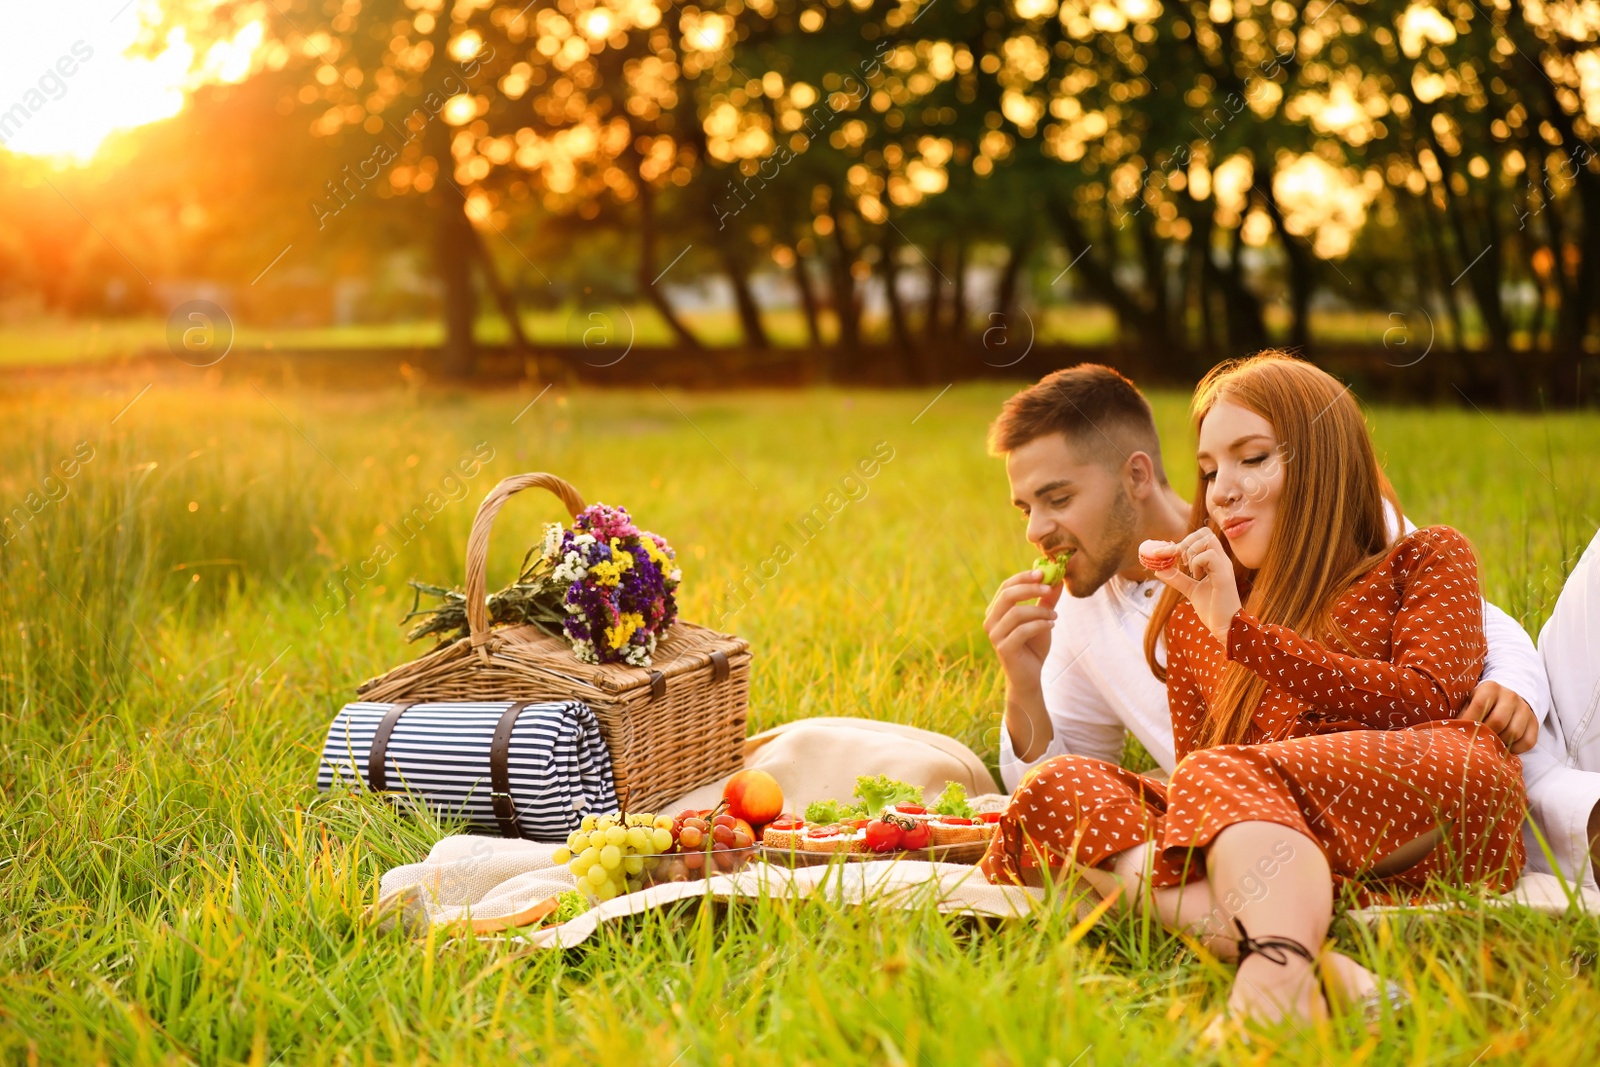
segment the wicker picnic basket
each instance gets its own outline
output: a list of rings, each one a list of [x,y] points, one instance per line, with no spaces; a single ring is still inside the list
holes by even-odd
[[[748,707],[750,653],[747,641],[678,619],[660,638],[649,668],[579,661],[566,641],[532,626],[488,627],[486,600],[486,571],[490,530],[498,512],[509,497],[526,488],[548,489],[576,517],[586,506],[574,486],[550,473],[529,473],[505,478],[485,497],[475,517],[467,543],[465,595],[470,634],[360,685],[359,698],[371,702],[462,700],[482,701],[574,699],[587,704],[596,716],[612,759],[617,796],[626,810],[648,811],[741,768]]]

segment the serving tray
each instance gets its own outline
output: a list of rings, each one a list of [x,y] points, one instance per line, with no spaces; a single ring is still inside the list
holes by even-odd
[[[836,859],[851,862],[898,859],[976,865],[990,846],[988,840],[941,846],[932,846],[917,850],[903,850],[887,853],[844,853],[812,852],[759,846],[758,855],[766,862],[793,867],[806,867],[827,864]]]

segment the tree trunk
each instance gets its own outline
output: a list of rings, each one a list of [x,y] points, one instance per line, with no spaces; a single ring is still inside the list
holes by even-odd
[[[1017,285],[1021,270],[1031,250],[1032,241],[1030,237],[1024,237],[1012,242],[1007,248],[1007,258],[1000,275],[995,310],[1006,324],[1010,325],[1017,307]]]
[[[1431,196],[1426,196],[1417,203],[1416,210],[1421,220],[1419,231],[1423,234],[1428,245],[1435,279],[1435,286],[1442,302],[1441,308],[1449,317],[1452,345],[1458,353],[1466,350],[1465,319],[1459,298],[1459,292],[1451,285],[1448,267],[1448,254],[1432,208]]]
[[[1255,190],[1272,222],[1288,261],[1288,273],[1291,319],[1288,346],[1303,355],[1309,352],[1310,343],[1309,326],[1309,306],[1314,284],[1314,269],[1313,254],[1304,241],[1287,230],[1285,219],[1270,188],[1263,189],[1258,185]]]
[[[814,281],[811,276],[809,259],[796,248],[794,264],[792,268],[808,333],[809,343],[814,351],[821,351],[823,342],[820,321],[820,307]]]
[[[640,288],[666,322],[680,343],[691,350],[703,350],[703,345],[681,320],[660,286],[655,283],[659,276],[656,266],[655,247],[656,217],[654,207],[654,192],[647,183],[640,181],[638,185],[639,191],[640,223],[639,230],[640,252],[637,276]]]
[[[467,379],[474,374],[477,354],[474,333],[477,305],[471,273],[479,238],[466,214],[465,194],[453,180],[454,160],[451,148],[453,129],[437,114],[424,127],[423,149],[436,165],[435,183],[425,200],[433,216],[434,269],[442,287],[444,338],[440,356],[440,372],[449,379]],[[449,19],[438,19],[430,36],[436,56],[444,54],[450,33]]]
[[[435,184],[429,195],[435,226],[434,242],[435,270],[443,289],[443,315],[445,334],[439,367],[444,376],[457,380],[470,378],[475,371],[476,355],[474,328],[477,308],[471,273],[478,237],[465,213],[465,199],[451,178],[453,160],[449,150],[450,130],[441,118],[436,118],[428,125],[428,149],[440,169]]]
[[[892,345],[899,357],[898,373],[901,381],[909,383],[917,378],[917,369],[914,363],[914,346],[905,309],[898,290],[900,271],[897,254],[900,247],[891,230],[883,239],[880,245],[883,262],[883,276],[886,300],[890,316]]]
[[[1551,355],[1581,351],[1584,312],[1573,294],[1564,254],[1566,226],[1561,205],[1549,186],[1549,179],[1538,142],[1529,137],[1526,151],[1531,185],[1537,185],[1542,189],[1540,211],[1536,217],[1527,209],[1520,217],[1526,243],[1544,248],[1551,257],[1550,280],[1547,284],[1555,304],[1554,322],[1544,324],[1541,328],[1549,334],[1548,351]],[[1550,318],[1541,306],[1541,319]],[[1525,192],[1524,209],[1529,207]]]
[[[721,244],[721,256],[734,291],[736,307],[745,343],[750,350],[767,351],[771,346],[761,318],[760,310],[749,284],[749,268],[742,251],[736,243],[738,238],[730,233],[729,239]]]
[[[1554,383],[1559,394],[1569,389],[1567,369],[1574,371],[1570,397],[1577,399],[1577,375],[1584,359],[1583,343],[1594,317],[1600,314],[1600,173],[1590,166],[1595,155],[1591,142],[1579,135],[1573,115],[1564,108],[1560,94],[1540,64],[1529,64],[1538,77],[1523,76],[1528,98],[1543,97],[1543,116],[1537,110],[1532,118],[1547,120],[1556,130],[1569,163],[1574,164],[1572,179],[1576,186],[1581,216],[1578,241],[1579,261],[1573,277],[1572,316],[1564,321],[1559,346],[1565,361],[1552,359]],[[1506,7],[1504,31],[1521,56],[1540,56],[1544,42],[1529,24],[1521,5],[1513,4]],[[1555,232],[1551,235],[1557,248],[1570,249],[1563,233]],[[1558,255],[1557,269],[1566,270],[1565,255]]]
[[[1214,211],[1209,200],[1201,203],[1191,217],[1192,230],[1188,243],[1190,278],[1195,308],[1198,314],[1200,339],[1196,349],[1207,362],[1211,361],[1216,353],[1226,350],[1218,334],[1218,326],[1212,304],[1212,290],[1209,284],[1210,245],[1214,224]]]
[[[501,277],[482,233],[475,231],[475,248],[485,282],[508,326],[512,350],[522,358],[531,353],[531,347],[522,327],[519,310],[514,294]]]
[[[944,311],[944,279],[941,273],[940,265],[946,262],[946,243],[941,241],[934,245],[929,258],[927,273],[928,295],[922,327],[923,337],[931,344],[937,344],[945,330],[943,319]]]
[[[832,235],[835,253],[831,260],[832,274],[832,301],[839,326],[836,347],[841,354],[853,360],[860,355],[860,302],[852,268],[855,260],[855,255],[843,230],[842,219],[829,205],[829,216],[833,223]]]
[[[967,280],[967,266],[969,247],[964,240],[957,244],[953,265],[953,273],[948,335],[952,341],[959,343],[965,339],[969,316]]]
[[[1160,353],[1166,351],[1167,343],[1159,316],[1152,315],[1150,309],[1134,299],[1116,282],[1111,264],[1102,256],[1095,253],[1096,242],[1091,241],[1079,220],[1058,196],[1047,199],[1047,211],[1060,236],[1063,247],[1070,260],[1078,264],[1086,290],[1111,308],[1117,320],[1119,331],[1131,331],[1148,351]]]
[[[1216,270],[1215,275],[1222,287],[1222,303],[1227,309],[1227,337],[1230,349],[1236,350],[1241,355],[1247,355],[1267,347],[1267,323],[1261,309],[1261,298],[1252,292],[1245,282],[1245,239],[1236,225],[1229,233],[1229,249],[1227,253],[1227,270]]]
[[[1485,236],[1467,215],[1473,204],[1467,197],[1454,195],[1451,190],[1452,161],[1439,145],[1432,147],[1441,171],[1441,190],[1445,196],[1446,214],[1462,265],[1462,272],[1456,278],[1467,281],[1487,334],[1485,350],[1482,354],[1482,363],[1489,376],[1495,380],[1500,402],[1506,404],[1514,403],[1520,390],[1518,369],[1511,358],[1509,327],[1500,291],[1502,260],[1493,231]]]

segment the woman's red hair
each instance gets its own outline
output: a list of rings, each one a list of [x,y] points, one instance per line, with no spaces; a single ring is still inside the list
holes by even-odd
[[[1274,525],[1261,568],[1252,571],[1239,565],[1225,538],[1220,538],[1246,588],[1243,607],[1264,623],[1276,623],[1325,643],[1344,644],[1329,614],[1342,592],[1385,557],[1392,544],[1386,500],[1400,523],[1399,501],[1380,467],[1366,421],[1350,390],[1320,368],[1275,350],[1217,365],[1198,385],[1190,409],[1196,435],[1213,406],[1224,399],[1269,420],[1278,439],[1284,474]],[[1239,664],[1229,663],[1209,709],[1196,747],[1241,743],[1267,686],[1263,678]],[[1156,661],[1156,644],[1181,596],[1169,587],[1155,608],[1145,636],[1145,656],[1159,679],[1167,673]],[[1210,521],[1199,473],[1190,521],[1193,530]]]

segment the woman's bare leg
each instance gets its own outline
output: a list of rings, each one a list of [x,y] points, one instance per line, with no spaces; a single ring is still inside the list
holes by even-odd
[[[1332,919],[1332,872],[1317,840],[1276,823],[1253,821],[1234,824],[1219,832],[1206,851],[1209,879],[1228,913],[1254,940],[1271,937],[1293,939],[1314,954],[1320,953]],[[1241,962],[1229,1001],[1230,1008],[1250,1017],[1272,1022],[1285,1016],[1307,1020],[1326,1014],[1314,964],[1293,953],[1274,954],[1281,963],[1259,951]],[[1261,879],[1262,857],[1273,857],[1271,879]]]
[[[1110,868],[1077,868],[1079,878],[1103,897],[1123,891],[1117,909],[1149,914],[1169,930],[1190,935],[1220,959],[1231,962],[1238,958],[1238,932],[1232,921],[1238,915],[1252,937],[1293,937],[1315,953],[1323,943],[1331,917],[1331,872],[1316,841],[1273,823],[1249,823],[1244,834],[1226,831],[1213,842],[1208,859],[1208,877],[1177,887],[1148,887],[1148,877],[1155,844],[1148,843],[1112,856]],[[1263,1012],[1262,992],[1286,987],[1284,968],[1263,958],[1251,958],[1241,973],[1248,985],[1237,982],[1230,1006],[1266,1018],[1279,1018],[1284,1008],[1276,1004]],[[1378,979],[1372,972],[1341,952],[1325,952],[1326,977],[1340,987],[1346,1000],[1359,1000],[1377,988]],[[1295,991],[1297,1014],[1306,1019],[1322,1012],[1313,972],[1303,959],[1290,955],[1292,971],[1308,976]],[[1281,926],[1275,908],[1298,912],[1299,935]],[[1264,855],[1275,860],[1263,870]]]

